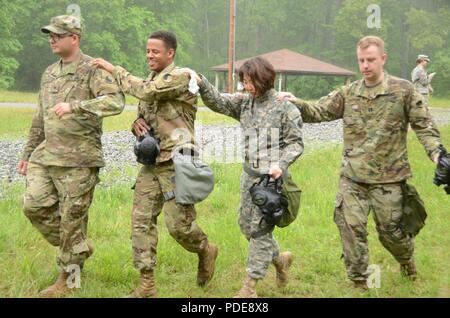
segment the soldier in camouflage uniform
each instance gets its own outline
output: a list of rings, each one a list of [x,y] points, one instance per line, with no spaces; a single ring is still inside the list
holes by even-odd
[[[289,94],[280,94],[280,98],[286,97],[300,108],[304,122],[319,122],[343,119],[344,131],[344,149],[340,183],[336,201],[334,220],[339,229],[343,245],[343,254],[348,276],[358,287],[366,288],[368,262],[367,223],[369,211],[373,211],[377,230],[382,244],[395,258],[401,265],[401,273],[413,279],[417,276],[413,257],[414,245],[414,238],[404,232],[399,224],[403,214],[402,183],[412,176],[407,156],[407,131],[410,124],[432,161],[437,162],[440,137],[423,97],[416,91],[412,83],[384,73],[383,68],[387,56],[384,52],[384,41],[377,37],[369,36],[360,40],[357,47],[359,66],[364,79],[356,81],[333,92],[319,100],[316,104],[310,104]]]
[[[277,285],[283,288],[288,282],[288,272],[293,260],[293,255],[289,251],[280,253],[278,244],[273,235],[274,225],[267,223],[259,209],[252,201],[249,190],[252,185],[260,180],[261,174],[270,174],[273,179],[282,178],[290,178],[288,168],[303,152],[302,127],[302,121],[299,110],[292,103],[276,100],[277,93],[273,88],[276,75],[272,65],[263,58],[258,57],[247,61],[239,71],[240,80],[249,94],[221,94],[202,76],[198,78],[201,96],[206,106],[215,111],[239,120],[245,141],[244,152],[245,156],[244,167],[240,182],[240,195],[239,224],[242,232],[249,242],[249,247],[247,265],[247,276],[241,290],[237,293],[236,298],[250,298],[257,297],[256,288],[257,281],[265,277],[268,267],[271,263],[275,264]]]
[[[55,284],[41,292],[40,296],[47,297],[61,296],[70,290],[66,281],[73,266],[83,267],[85,261],[94,251],[86,240],[88,219],[88,210],[92,200],[95,186],[99,180],[98,176],[99,168],[104,166],[101,141],[102,129],[102,118],[109,116],[120,114],[124,106],[124,97],[112,76],[103,70],[98,70],[91,65],[92,58],[82,53],[79,47],[82,30],[79,18],[69,16],[59,16],[52,19],[50,25],[42,28],[42,32],[49,34],[49,41],[53,52],[61,57],[60,61],[48,67],[42,76],[38,107],[33,119],[28,140],[18,167],[20,173],[26,176],[27,185],[23,203],[24,213],[50,244],[59,247],[58,263],[62,271]]]
[[[165,222],[171,236],[189,252],[197,253],[199,258],[197,280],[198,286],[204,286],[213,276],[218,249],[214,244],[209,243],[206,235],[195,222],[196,214],[194,205],[185,205],[177,203],[175,199],[175,176],[172,152],[182,146],[192,146],[194,142],[194,124],[197,108],[197,95],[189,91],[190,78],[180,69],[176,67],[173,62],[176,53],[177,43],[175,34],[167,31],[156,31],[150,37],[147,44],[147,55],[149,68],[153,71],[146,80],[134,76],[121,67],[115,67],[105,60],[97,59],[94,63],[113,74],[123,91],[140,99],[137,118],[132,127],[132,131],[135,136],[142,136],[150,130],[160,142],[160,154],[156,159],[156,165],[142,167],[136,180],[132,217],[132,241],[134,264],[141,274],[141,279],[137,288],[131,293],[130,297],[155,297],[156,293],[153,271],[156,264],[156,253],[158,239],[157,226],[157,219],[163,209]]]
[[[430,94],[432,91],[431,85],[432,75],[428,75],[425,69],[430,61],[429,57],[426,55],[419,55],[416,61],[416,65],[417,65],[414,69],[411,74],[412,82],[416,88],[419,93],[422,94],[427,102]]]

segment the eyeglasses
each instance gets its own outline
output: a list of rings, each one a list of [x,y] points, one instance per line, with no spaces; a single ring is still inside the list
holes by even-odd
[[[58,41],[64,38],[69,37],[73,35],[72,33],[67,33],[63,34],[50,34],[48,35],[48,39],[51,40]]]

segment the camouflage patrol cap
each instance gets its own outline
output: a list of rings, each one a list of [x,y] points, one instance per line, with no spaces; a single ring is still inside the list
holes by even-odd
[[[53,32],[51,33],[59,34],[72,33],[77,35],[81,35],[82,31],[82,27],[80,19],[74,16],[66,15],[61,15],[52,18],[49,25],[41,28],[42,33],[48,33]]]
[[[419,54],[417,60],[424,60],[430,62],[430,59],[427,55]]]

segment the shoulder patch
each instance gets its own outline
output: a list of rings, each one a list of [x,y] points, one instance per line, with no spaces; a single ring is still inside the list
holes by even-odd
[[[108,84],[112,84],[114,82],[111,76],[109,75],[107,75],[105,79],[105,80]]]
[[[162,78],[164,82],[171,82],[173,77],[172,76],[169,72],[168,74],[163,75],[163,76]]]

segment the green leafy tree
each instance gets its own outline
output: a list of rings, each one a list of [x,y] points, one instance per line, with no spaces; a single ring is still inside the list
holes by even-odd
[[[15,73],[19,65],[17,58],[17,53],[23,48],[15,36],[16,25],[15,24],[15,17],[20,11],[17,6],[10,2],[5,0],[0,0],[0,5],[2,9],[0,13],[0,85],[1,89],[9,88],[14,82]]]

